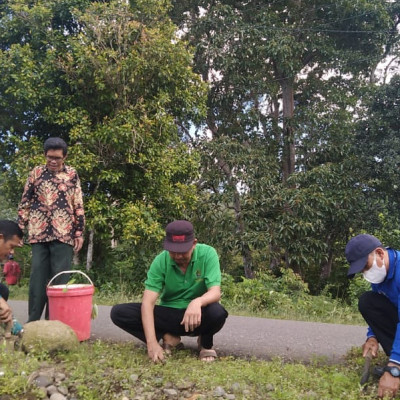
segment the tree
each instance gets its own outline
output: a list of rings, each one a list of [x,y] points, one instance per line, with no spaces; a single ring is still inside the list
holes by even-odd
[[[28,30],[29,35],[10,36],[9,43],[0,54],[0,85],[7,88],[7,98],[0,105],[0,113],[7,113],[6,106],[12,102],[21,105],[9,119],[2,119],[1,128],[4,152],[9,154],[3,165],[9,177],[17,178],[21,187],[31,166],[38,161],[43,138],[56,134],[70,142],[69,162],[78,169],[83,185],[89,232],[104,244],[113,239],[123,239],[136,246],[158,243],[162,235],[162,227],[172,218],[185,216],[196,200],[195,188],[192,183],[198,172],[197,154],[180,141],[176,127],[178,123],[185,125],[198,118],[204,110],[204,87],[199,78],[191,69],[191,55],[175,33],[176,29],[167,16],[167,3],[161,5],[146,1],[137,2],[133,8],[118,1],[98,3],[71,1],[42,0],[32,4],[10,0],[8,13],[3,16],[1,27],[4,37],[12,26],[18,31]],[[24,120],[25,114],[33,116],[17,127],[17,121]],[[61,14],[66,16],[67,22],[57,23]],[[31,154],[38,155],[33,161]]]
[[[227,0],[211,2],[195,1],[175,2],[174,20],[180,25],[195,48],[196,69],[209,84],[208,111],[205,126],[199,126],[199,146],[203,151],[203,164],[209,179],[203,177],[201,189],[206,189],[205,197],[215,204],[220,204],[224,218],[235,218],[233,234],[228,236],[242,254],[245,276],[252,276],[252,253],[261,252],[272,255],[270,265],[278,265],[283,258],[285,265],[298,269],[300,262],[309,268],[311,262],[320,263],[321,275],[329,275],[337,238],[349,227],[358,211],[348,209],[346,216],[336,217],[334,210],[342,204],[338,195],[352,196],[349,204],[357,206],[360,192],[345,176],[355,169],[350,163],[342,163],[349,155],[350,148],[341,144],[352,140],[352,114],[357,106],[355,93],[359,85],[367,83],[377,64],[395,43],[396,17],[392,4],[383,1],[336,1],[244,2]],[[311,215],[311,210],[322,214],[329,207],[333,208],[323,221]],[[299,219],[299,229],[295,235],[291,225],[295,214]],[[272,216],[269,209],[279,199],[280,206],[272,209],[278,213]],[[313,209],[309,208],[308,199],[311,194],[314,200]],[[319,190],[336,183],[336,190]],[[322,181],[316,186],[315,180],[318,175]],[[309,258],[311,254],[318,254],[314,261]],[[337,196],[335,201],[328,194]],[[322,229],[328,230],[321,236]],[[293,243],[301,247],[293,248]]]
[[[363,162],[360,170],[360,174],[365,182],[364,191],[369,200],[379,212],[390,215],[391,220],[395,218],[393,228],[396,226],[400,207],[399,199],[400,193],[399,181],[400,177],[398,168],[400,161],[399,155],[400,149],[400,75],[395,75],[388,83],[381,86],[372,87],[364,96],[364,113],[360,115],[353,152],[360,157],[362,153]],[[377,229],[380,224],[376,219],[371,219],[371,229]]]

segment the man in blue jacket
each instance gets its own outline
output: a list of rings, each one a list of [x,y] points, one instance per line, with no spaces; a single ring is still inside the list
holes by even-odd
[[[362,273],[364,278],[371,283],[371,290],[364,293],[359,300],[359,309],[368,326],[366,342],[362,345],[364,358],[369,351],[376,358],[379,345],[381,345],[389,359],[379,383],[378,392],[378,397],[391,396],[395,397],[400,385],[400,327],[399,323],[400,285],[400,252],[389,248],[384,248],[381,242],[376,237],[366,234],[361,234],[352,238],[347,244],[345,251],[346,258],[350,265],[348,272],[348,277],[352,277],[357,273]]]

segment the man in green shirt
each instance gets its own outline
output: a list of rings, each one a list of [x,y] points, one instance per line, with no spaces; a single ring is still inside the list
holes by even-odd
[[[198,244],[194,234],[193,226],[189,221],[181,220],[176,220],[167,225],[164,243],[164,251],[155,258],[150,267],[145,284],[145,289],[141,303],[127,303],[114,306],[111,311],[111,320],[118,326],[147,344],[148,356],[155,362],[163,360],[165,354],[170,353],[172,348],[182,347],[181,336],[198,336],[199,358],[204,361],[213,361],[218,356],[213,348],[213,337],[223,326],[228,315],[227,311],[219,304],[221,293],[220,289],[221,275],[218,256],[214,248],[204,244]],[[155,303],[160,295],[159,306]]]

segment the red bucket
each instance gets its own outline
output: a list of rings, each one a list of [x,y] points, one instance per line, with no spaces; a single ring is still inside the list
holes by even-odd
[[[53,277],[47,286],[47,290],[49,313],[49,320],[58,320],[70,326],[75,332],[79,341],[89,340],[91,327],[92,299],[94,291],[94,287],[93,283],[87,275],[81,271],[75,269],[71,271],[63,271]],[[89,280],[90,284],[74,284],[54,285],[50,286],[51,282],[58,276],[67,273],[79,273],[83,275]]]

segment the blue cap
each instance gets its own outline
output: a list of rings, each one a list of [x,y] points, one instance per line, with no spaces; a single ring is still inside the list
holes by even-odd
[[[371,235],[367,234],[360,234],[350,239],[346,246],[345,253],[346,258],[350,265],[347,275],[349,277],[353,277],[357,273],[362,271],[366,265],[369,254],[378,247],[382,247],[382,243],[375,237]]]

